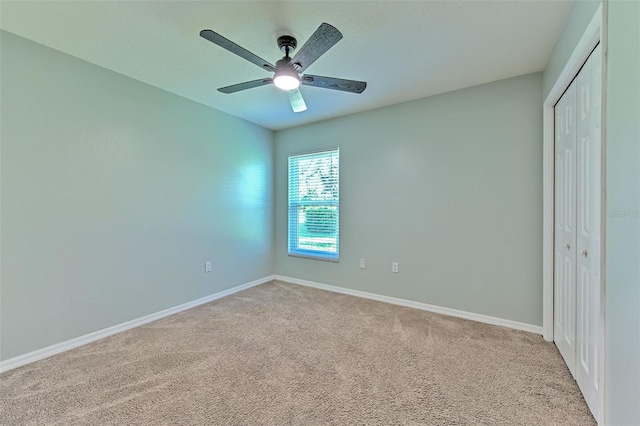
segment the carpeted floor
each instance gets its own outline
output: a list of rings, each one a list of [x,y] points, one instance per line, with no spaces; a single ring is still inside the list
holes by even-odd
[[[0,375],[0,425],[161,425],[165,424],[198,425],[354,425],[591,425],[595,423],[575,383],[555,347],[537,335],[274,281]]]

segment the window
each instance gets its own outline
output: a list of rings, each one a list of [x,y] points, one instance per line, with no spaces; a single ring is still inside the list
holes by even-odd
[[[339,148],[334,150],[290,156],[288,163],[288,201],[289,205],[288,222],[288,253],[292,255],[338,261],[339,255]]]

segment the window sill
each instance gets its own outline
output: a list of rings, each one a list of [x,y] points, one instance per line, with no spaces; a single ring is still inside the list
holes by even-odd
[[[333,258],[320,256],[316,256],[307,254],[292,253],[288,253],[289,258],[290,257],[295,257],[322,261],[334,263],[339,263],[339,258]]]

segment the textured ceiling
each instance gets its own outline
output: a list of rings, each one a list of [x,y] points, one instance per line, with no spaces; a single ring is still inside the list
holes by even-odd
[[[0,28],[117,72],[275,130],[326,119],[541,70],[545,66],[571,7],[572,1],[257,1],[2,1],[0,5]],[[291,111],[286,95],[271,85],[232,94],[218,93],[216,88],[269,76],[267,72],[200,37],[200,30],[210,28],[272,63],[282,57],[275,40],[281,34],[295,35],[300,47],[322,22],[330,23],[343,33],[344,38],[309,68],[311,74],[367,81],[367,90],[361,95],[305,86],[301,88],[309,110],[296,114]]]

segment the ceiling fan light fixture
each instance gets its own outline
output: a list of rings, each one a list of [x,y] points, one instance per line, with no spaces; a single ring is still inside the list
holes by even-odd
[[[327,23],[322,23],[297,52],[293,59],[290,55],[297,46],[297,41],[293,36],[285,35],[279,36],[276,43],[285,56],[274,65],[268,62],[219,34],[209,29],[205,29],[200,32],[201,37],[256,65],[262,69],[274,73],[272,78],[264,78],[245,82],[219,88],[219,92],[228,94],[272,84],[288,94],[290,104],[294,112],[300,112],[306,110],[307,108],[299,88],[302,83],[319,88],[337,90],[354,93],[362,93],[367,86],[366,82],[305,74],[306,69],[338,42],[343,37],[339,30]],[[302,78],[299,74],[304,74]]]
[[[288,91],[296,89],[300,86],[301,82],[298,73],[289,64],[288,58],[285,65],[284,60],[278,61],[276,66],[276,70],[273,81],[274,85],[280,89]]]

